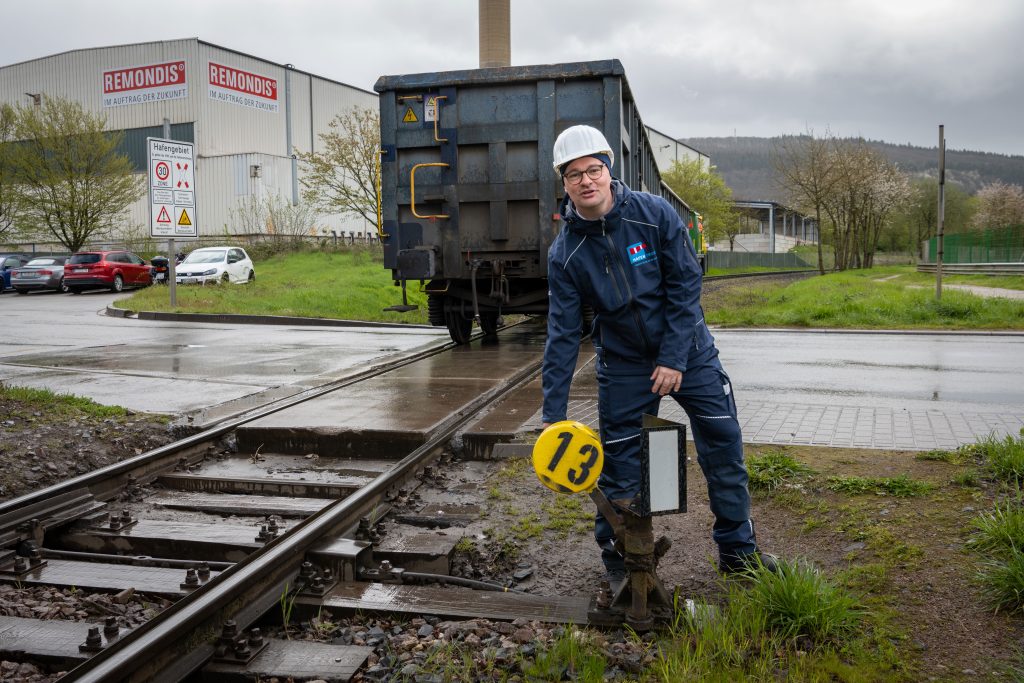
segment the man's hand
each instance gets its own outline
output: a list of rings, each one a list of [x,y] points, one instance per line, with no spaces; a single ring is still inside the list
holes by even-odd
[[[663,396],[680,389],[683,373],[675,369],[662,366],[657,366],[650,379],[653,381],[652,392]]]

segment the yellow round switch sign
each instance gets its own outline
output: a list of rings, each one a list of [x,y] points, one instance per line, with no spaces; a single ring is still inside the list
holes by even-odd
[[[561,421],[551,425],[540,434],[532,452],[532,461],[535,472],[542,483],[552,490],[563,493],[589,492],[596,487],[603,465],[603,453],[598,435],[587,425],[574,421]]]

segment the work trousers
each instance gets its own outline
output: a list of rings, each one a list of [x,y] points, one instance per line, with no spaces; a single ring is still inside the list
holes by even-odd
[[[711,509],[715,517],[712,536],[722,554],[746,555],[757,550],[753,526],[750,520],[750,502],[747,471],[743,459],[742,440],[731,383],[716,355],[685,371],[679,391],[670,394],[687,414],[699,464],[706,479]],[[604,455],[604,465],[599,482],[600,490],[611,500],[635,497],[640,490],[642,440],[641,431],[643,414],[657,415],[661,397],[651,392],[653,368],[645,365],[612,362],[599,354],[597,362],[600,426]],[[623,558],[614,548],[614,534],[608,521],[598,512],[595,525],[595,538],[602,550],[602,560],[609,571],[623,569]]]

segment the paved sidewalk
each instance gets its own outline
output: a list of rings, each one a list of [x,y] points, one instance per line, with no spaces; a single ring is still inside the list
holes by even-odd
[[[1024,416],[1007,413],[950,413],[934,410],[905,410],[856,406],[833,406],[789,404],[778,405],[760,401],[740,401],[736,402],[745,443],[821,446],[918,451],[937,449],[952,449],[975,442],[990,435],[1001,437],[1019,434],[1024,425]],[[571,399],[568,408],[568,419],[582,422],[596,429],[598,425],[598,410],[597,399]],[[670,398],[662,401],[660,417],[689,425],[688,419],[680,407]],[[524,426],[540,428],[540,415],[538,411]]]

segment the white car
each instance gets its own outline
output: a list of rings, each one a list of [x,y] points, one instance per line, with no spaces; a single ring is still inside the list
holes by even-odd
[[[214,284],[231,282],[238,284],[255,281],[255,273],[252,261],[242,247],[206,247],[192,250],[176,268],[176,284]]]

